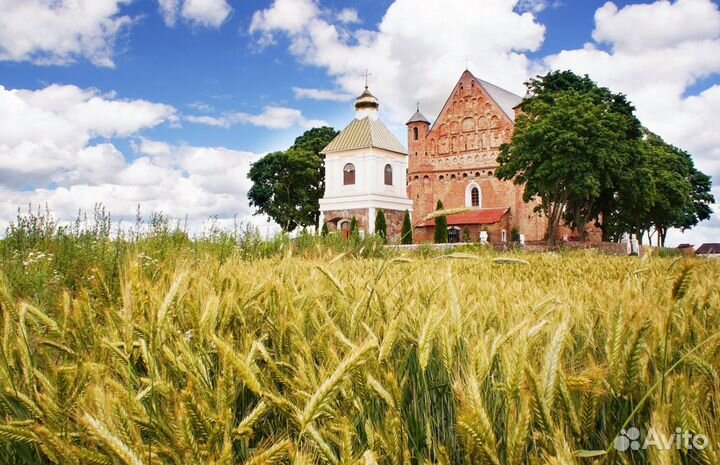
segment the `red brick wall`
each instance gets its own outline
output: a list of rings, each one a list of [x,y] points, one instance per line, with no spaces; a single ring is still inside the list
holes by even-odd
[[[333,210],[324,212],[324,218],[330,231],[335,231],[339,221],[346,219],[351,220],[353,216],[358,220],[358,231],[369,231],[369,226],[368,209],[351,209],[349,210]],[[386,219],[388,242],[393,243],[399,243],[402,229],[402,225],[404,217],[404,211],[385,209],[384,212]]]
[[[480,185],[483,208],[511,207],[512,226],[516,226],[527,240],[541,240],[545,232],[545,220],[533,211],[535,204],[528,204],[522,201],[522,186],[516,186],[510,181],[499,181],[494,175],[498,165],[496,161],[501,144],[510,141],[514,126],[512,122],[473,78],[467,71],[460,79],[432,128],[427,123],[413,123],[408,126],[409,167],[408,172],[408,196],[413,202],[415,225],[435,209],[438,198],[446,208],[464,207],[466,186],[473,180]],[[416,241],[432,241],[432,233],[415,228]],[[413,130],[417,126],[419,133],[418,141],[414,139]]]
[[[367,231],[368,227],[368,209],[347,209],[345,210],[330,210],[324,212],[324,220],[328,225],[328,229],[331,231],[337,230],[338,222],[345,219],[351,220],[353,216],[357,219],[358,231]]]

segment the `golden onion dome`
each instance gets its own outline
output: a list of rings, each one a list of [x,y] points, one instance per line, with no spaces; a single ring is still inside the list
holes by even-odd
[[[355,109],[357,110],[370,108],[375,109],[379,109],[379,102],[377,98],[369,92],[367,85],[364,92],[356,99],[355,104]]]

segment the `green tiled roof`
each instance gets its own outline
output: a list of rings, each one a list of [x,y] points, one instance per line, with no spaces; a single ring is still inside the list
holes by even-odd
[[[355,119],[337,136],[323,149],[322,153],[327,153],[344,151],[365,148],[378,148],[402,154],[407,154],[406,150],[385,125],[379,120],[374,120],[366,117],[362,119]]]

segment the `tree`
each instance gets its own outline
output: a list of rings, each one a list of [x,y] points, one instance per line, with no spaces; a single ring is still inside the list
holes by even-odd
[[[329,231],[327,223],[323,223],[321,230],[321,236],[324,237],[328,236],[329,235]]]
[[[501,146],[496,175],[501,179],[510,179],[525,186],[523,197],[525,201],[540,199],[539,209],[548,219],[547,239],[550,244],[555,244],[555,232],[561,220],[565,219],[584,238],[586,224],[610,207],[602,202],[615,200],[624,173],[631,164],[632,155],[640,137],[639,122],[633,114],[634,110],[623,95],[611,93],[608,89],[599,87],[586,76],[580,77],[569,71],[552,73],[526,82],[530,94],[520,105],[522,112],[516,119],[514,134],[510,143]]]
[[[383,239],[383,241],[387,242],[387,227],[385,215],[383,210],[379,209],[376,214],[374,227],[375,229],[375,233]]]
[[[710,217],[711,213],[710,206],[715,200],[711,193],[711,185],[709,177],[695,168],[692,158],[688,153],[663,141],[660,137],[644,129],[644,136],[638,145],[634,170],[627,173],[627,182],[623,184],[613,209],[609,211],[604,219],[605,227],[613,240],[619,239],[625,232],[635,234],[641,242],[646,233],[649,239],[657,232],[657,245],[664,245],[668,229],[673,227],[685,230]]]
[[[695,168],[692,158],[688,153],[663,141],[659,136],[649,133],[643,142],[649,155],[647,159],[654,187],[653,195],[649,197],[650,206],[646,214],[640,217],[641,225],[648,230],[652,227],[657,234],[657,244],[664,247],[668,229],[674,227],[683,230],[691,228],[699,222],[710,218],[712,210],[710,206],[715,200],[711,192],[711,183],[709,177]]]
[[[404,214],[402,227],[401,234],[401,244],[412,244],[413,240],[412,226],[409,212],[407,209]]]
[[[448,243],[448,228],[447,219],[445,215],[441,215],[435,218],[434,241],[436,243]],[[444,208],[442,201],[438,199],[436,210],[443,210]]]
[[[337,135],[337,131],[328,127],[310,129],[295,140],[294,144],[288,150],[270,153],[253,164],[248,176],[254,184],[248,193],[250,205],[256,207],[256,214],[266,214],[282,227],[284,231],[292,231],[298,227],[318,226],[319,218],[319,200],[324,194],[324,161],[320,151]]]

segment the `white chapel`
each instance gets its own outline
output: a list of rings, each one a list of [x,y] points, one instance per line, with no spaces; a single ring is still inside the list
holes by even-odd
[[[364,92],[355,100],[355,119],[332,140],[322,151],[325,156],[325,195],[320,201],[320,224],[327,224],[329,229],[341,231],[345,235],[349,234],[351,220],[355,216],[360,231],[373,234],[376,214],[381,208],[386,216],[388,240],[394,242],[399,241],[405,210],[412,213],[412,201],[407,197],[406,179],[408,163],[408,152],[379,118],[379,100],[371,94],[366,86]]]

